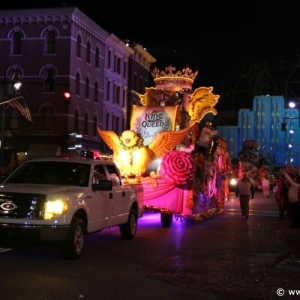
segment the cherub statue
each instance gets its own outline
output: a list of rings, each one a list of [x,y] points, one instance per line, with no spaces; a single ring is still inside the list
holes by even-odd
[[[164,131],[158,132],[150,143],[146,147],[143,143],[143,139],[139,134],[132,130],[124,130],[120,137],[113,131],[105,131],[97,127],[98,132],[100,136],[108,146],[114,153],[114,161],[120,170],[121,174],[124,176],[131,176],[133,175],[138,177],[144,175],[150,162],[155,159],[160,158],[165,154],[175,148],[189,133],[195,124],[181,130],[175,131]]]

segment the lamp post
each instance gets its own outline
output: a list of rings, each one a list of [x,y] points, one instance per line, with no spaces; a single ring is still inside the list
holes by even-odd
[[[6,104],[8,101],[20,87],[22,83],[16,81],[8,82],[6,77],[5,77],[2,83],[3,87],[2,100],[0,104],[2,107],[1,129],[1,135],[0,156],[0,166],[4,166],[5,162],[5,157],[4,153],[5,147],[5,114],[7,106],[7,104]]]

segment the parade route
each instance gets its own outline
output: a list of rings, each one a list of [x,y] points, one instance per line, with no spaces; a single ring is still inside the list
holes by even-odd
[[[195,289],[205,293],[198,299],[295,299],[300,298],[300,286],[299,282],[300,270],[300,229],[289,229],[290,223],[289,219],[278,222],[277,204],[272,196],[265,199],[259,190],[250,204],[250,216],[248,220],[242,219],[239,207],[239,201],[235,194],[231,193],[229,200],[225,205],[225,213],[202,221],[204,228],[194,240],[193,250],[185,249],[183,253],[168,257],[154,265],[143,270],[142,274],[148,277],[191,289]]]

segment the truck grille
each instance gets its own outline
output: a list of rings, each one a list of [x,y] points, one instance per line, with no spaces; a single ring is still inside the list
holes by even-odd
[[[6,217],[20,219],[41,219],[41,214],[44,204],[47,195],[41,194],[34,194],[12,193],[7,193],[1,194],[0,192],[0,218]]]

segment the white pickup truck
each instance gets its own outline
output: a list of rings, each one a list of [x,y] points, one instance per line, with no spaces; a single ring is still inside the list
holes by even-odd
[[[62,247],[63,257],[70,259],[79,258],[83,253],[85,237],[87,233],[92,233],[115,226],[119,226],[122,239],[134,239],[137,228],[137,221],[143,214],[143,186],[138,184],[130,185],[123,185],[119,171],[114,163],[106,160],[51,158],[45,159],[35,159],[27,161],[15,170],[0,186],[0,240],[19,241],[58,242]]]

